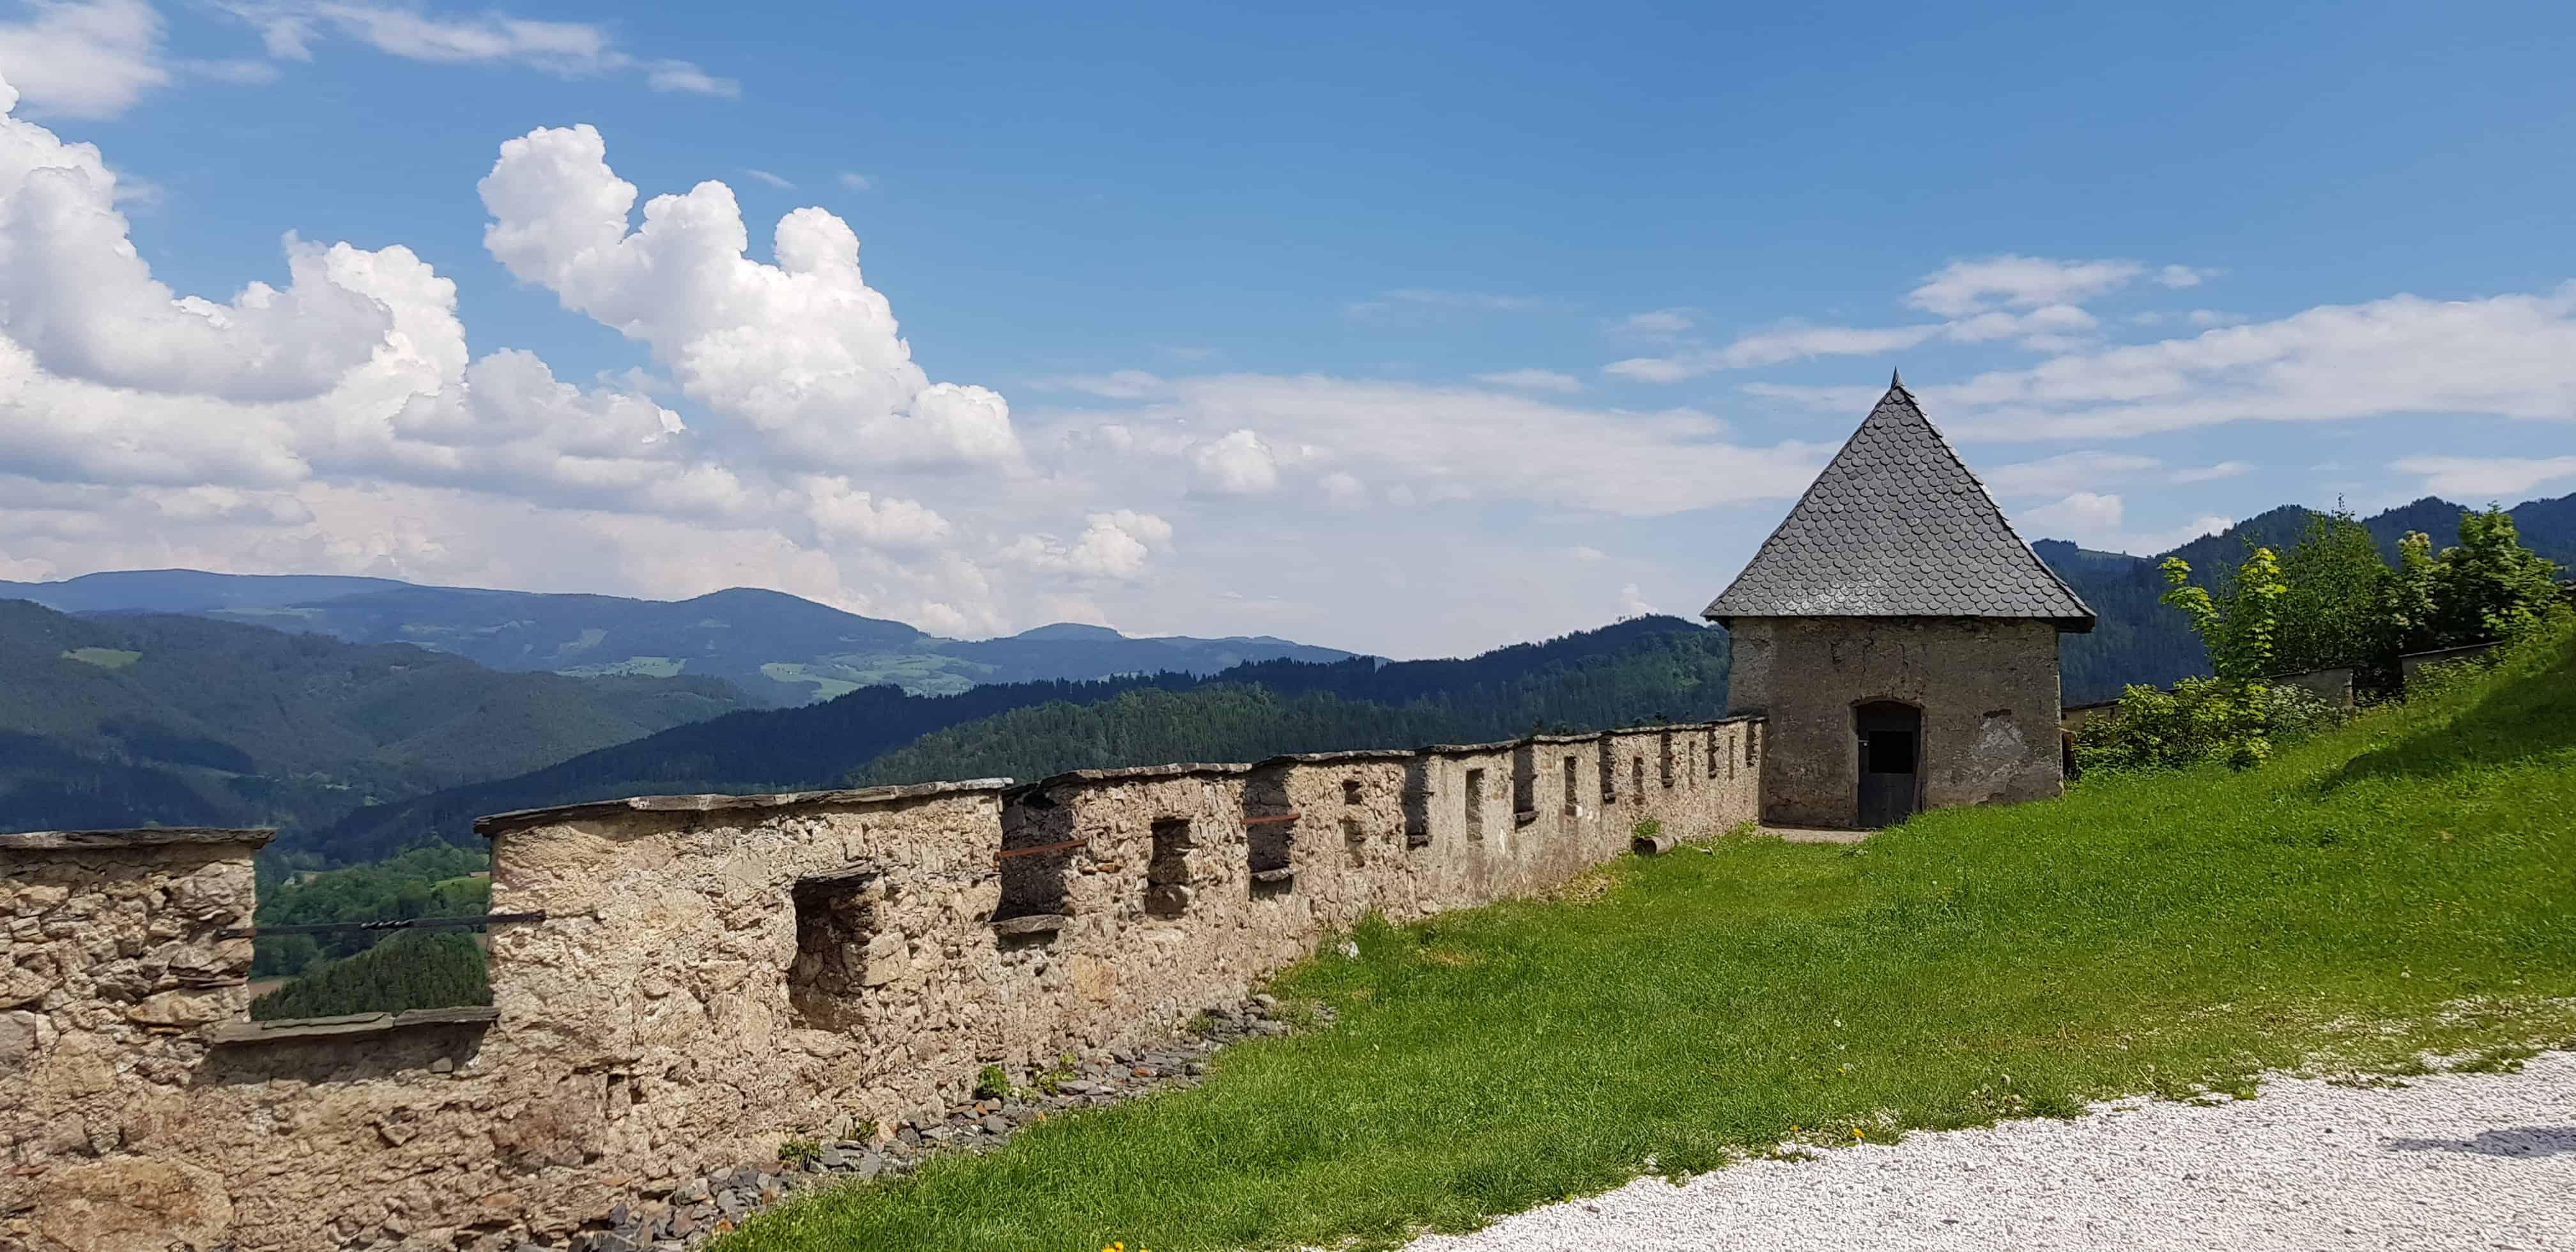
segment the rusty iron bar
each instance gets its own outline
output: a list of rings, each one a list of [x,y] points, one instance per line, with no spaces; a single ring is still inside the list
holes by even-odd
[[[347,923],[302,924],[228,929],[218,933],[218,939],[254,938],[269,936],[383,932],[411,930],[481,929],[495,923],[540,922],[548,919],[547,912],[532,911],[457,918],[427,918]]]
[[[1288,813],[1245,818],[1243,823],[1246,827],[1296,822],[1302,817],[1301,813],[1293,811]]]
[[[1084,839],[1075,839],[1057,843],[1016,849],[1006,849],[997,853],[997,861],[1052,852],[1062,851],[1084,847],[1088,841]]]

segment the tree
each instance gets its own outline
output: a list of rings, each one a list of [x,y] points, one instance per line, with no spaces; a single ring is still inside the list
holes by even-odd
[[[2271,703],[2267,678],[2275,669],[2281,602],[2291,589],[2282,580],[2279,560],[2269,548],[2257,546],[2239,568],[2223,605],[2206,589],[2190,583],[2191,567],[2180,558],[2167,558],[2162,567],[2169,585],[2163,601],[2185,612],[2205,644],[2217,676],[2205,689],[2192,692],[2195,702],[2206,701],[2209,707],[2195,719],[2213,728],[2226,759],[2237,768],[2250,768],[2269,756],[2268,713]],[[2123,696],[2124,717],[2130,696]],[[2132,688],[2131,695],[2152,689]]]
[[[2390,609],[2398,576],[2385,562],[2369,529],[2340,505],[2333,513],[2310,515],[2302,536],[2280,556],[2278,581],[2284,588],[2277,605],[2275,644],[2268,671],[2273,674],[2298,673],[2341,667],[2353,668],[2377,686],[2393,682],[2393,661],[2399,642]]]
[[[2487,510],[2464,512],[2461,518],[2461,543],[2443,552],[2435,576],[2431,624],[2436,638],[2430,648],[2517,637],[2535,627],[2559,596],[2556,564],[2523,548],[2511,515],[2491,506]]]

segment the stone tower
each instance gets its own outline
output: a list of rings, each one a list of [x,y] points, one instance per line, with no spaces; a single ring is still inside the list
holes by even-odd
[[[2016,534],[1984,488],[1897,379],[1734,582],[1704,612],[1732,635],[1731,711],[1767,713],[1761,780],[1765,821],[1835,827],[1887,825],[1924,808],[2048,797],[2062,790],[2058,634],[2091,631],[2095,614]]]

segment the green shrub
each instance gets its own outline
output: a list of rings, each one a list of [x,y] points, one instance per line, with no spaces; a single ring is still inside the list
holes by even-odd
[[[2264,726],[2266,746],[2288,746],[2343,723],[2350,715],[2301,688],[2260,684],[2237,688],[2213,678],[2184,679],[2171,693],[2144,686],[2129,686],[2115,710],[2088,721],[2080,733],[2074,750],[2080,773],[2183,769],[2209,762],[2236,762],[2242,750],[2241,728],[2251,724]]]
[[[1007,1074],[1000,1065],[989,1064],[980,1069],[973,1093],[976,1099],[999,1100],[1009,1098],[1012,1088]]]

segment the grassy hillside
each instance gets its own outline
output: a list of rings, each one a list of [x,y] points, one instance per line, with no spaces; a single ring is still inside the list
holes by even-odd
[[[836,786],[882,756],[932,733],[1047,704],[1061,707],[1028,721],[962,732],[856,776],[914,781],[981,776],[1061,761],[1145,763],[1207,754],[1230,760],[1263,743],[1331,747],[1402,746],[1425,738],[1497,736],[1542,723],[1565,728],[1597,727],[1664,716],[1677,720],[1713,713],[1723,704],[1724,636],[1676,618],[1646,618],[1463,659],[1382,665],[1365,657],[1325,664],[1280,660],[1233,668],[1208,678],[1177,673],[1093,683],[1047,682],[980,686],[956,695],[917,697],[890,687],[863,688],[821,705],[735,714],[679,728],[519,775],[353,812],[330,827],[281,837],[282,845],[344,861],[380,857],[431,839],[471,843],[470,822],[483,814],[631,795],[682,792],[755,792]],[[1358,705],[1439,705],[1421,716],[1308,702],[1296,722],[1264,729],[1241,700],[1219,700],[1228,729],[1185,740],[1148,725],[1119,728],[1069,711],[1143,691],[1186,693],[1217,686],[1253,686],[1287,697],[1315,694]],[[1135,759],[1134,752],[1203,748]]]
[[[2269,1067],[2405,1075],[2429,1048],[2472,1068],[2508,1067],[2535,1045],[2576,1046],[2576,641],[2563,632],[2490,679],[2374,714],[2243,775],[2217,771],[2087,781],[2062,801],[1929,813],[1853,848],[1736,837],[1600,873],[1597,898],[1505,904],[1403,928],[1363,927],[1357,960],[1326,955],[1276,980],[1279,995],[1330,1002],[1337,1026],[1220,1053],[1204,1087],[1033,1126],[991,1155],[937,1158],[911,1179],[826,1193],[753,1220],[718,1252],[845,1247],[1089,1250],[1117,1240],[1162,1251],[1391,1245],[1416,1228],[1466,1229],[1497,1213],[1607,1188],[1642,1172],[1688,1173],[1792,1143],[1824,1147],[2028,1114],[2063,1115],[2109,1095],[2247,1091]]]
[[[742,694],[714,680],[578,679],[549,674],[506,674],[406,645],[350,645],[332,639],[175,615],[67,616],[24,601],[0,601],[0,777],[0,827],[306,822],[327,818],[371,800],[416,794],[571,756],[743,706]]]

